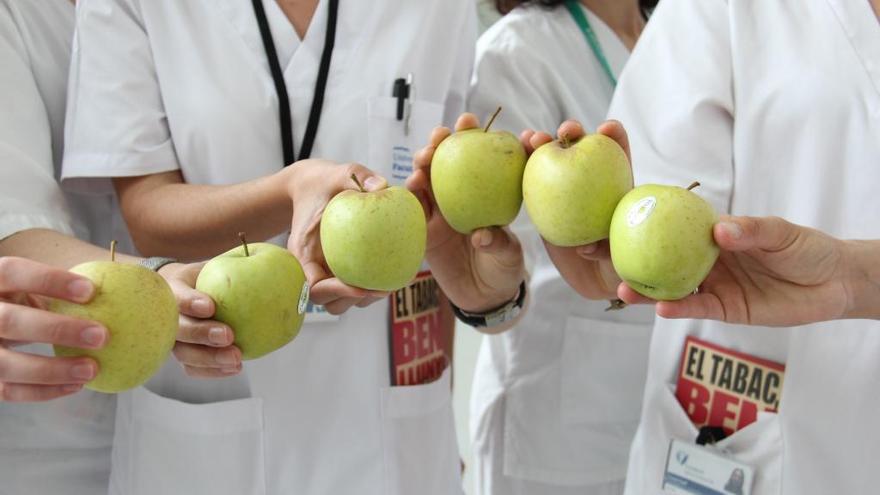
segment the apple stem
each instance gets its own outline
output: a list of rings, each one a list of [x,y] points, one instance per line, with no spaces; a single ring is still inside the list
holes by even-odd
[[[115,260],[117,241],[115,240],[111,240],[110,247],[110,252],[111,262],[115,262]]]
[[[239,231],[238,236],[241,241],[244,248],[246,258],[247,257],[249,257],[249,250],[248,246],[244,232],[240,232]]]
[[[699,183],[701,182],[695,181],[687,187],[687,190],[690,191],[697,187],[698,187],[702,184]]]
[[[484,129],[484,132],[488,132],[495,120],[501,111],[503,107],[499,106],[494,113],[488,122]]]
[[[355,174],[351,174],[350,177],[356,184],[357,185],[360,192],[366,192],[361,183]]]

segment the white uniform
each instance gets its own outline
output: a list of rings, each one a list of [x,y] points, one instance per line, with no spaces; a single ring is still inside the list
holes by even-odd
[[[449,371],[432,384],[406,387],[389,387],[388,303],[350,311],[337,321],[319,323],[311,314],[295,342],[268,356],[245,364],[243,376],[215,381],[186,379],[175,366],[168,367],[148,386],[120,396],[110,492],[129,495],[167,493],[208,494],[446,494],[460,491],[460,468],[450,401]],[[78,4],[64,175],[78,180],[150,174],[179,169],[192,184],[234,184],[278,172],[282,159],[276,95],[251,3],[239,0],[84,0]],[[342,0],[323,110],[312,157],[361,162],[397,183],[406,175],[392,166],[407,166],[434,126],[451,121],[462,111],[472,66],[476,16],[470,0],[378,1]],[[267,0],[264,4],[290,96],[295,149],[300,150],[324,43],[328,10],[326,0],[321,0],[303,41],[275,2]],[[408,136],[395,116],[396,100],[391,97],[394,80],[413,73],[414,100]]]
[[[110,239],[110,224],[94,221],[110,206],[110,196],[86,198],[63,194],[56,180],[60,172],[68,68],[74,24],[74,7],[68,0],[29,2],[0,0],[0,157],[0,239],[27,229],[40,228],[76,235],[85,240]],[[39,404],[0,403],[0,494],[72,494],[91,495],[106,492],[109,473],[116,397],[86,390],[72,396]],[[20,351],[52,355],[50,346],[33,344],[16,349]]]
[[[828,0],[662,0],[623,74],[610,114],[628,126],[637,183],[656,182],[681,185],[700,180],[699,192],[720,211],[741,215],[775,215],[846,238],[880,238],[880,196],[876,193],[880,175],[880,25],[868,1]],[[688,334],[731,349],[787,364],[779,414],[767,414],[718,445],[757,471],[753,494],[824,495],[834,493],[876,493],[880,438],[874,426],[880,406],[880,322],[859,320],[831,322],[786,329],[749,327],[687,320],[658,320],[652,341],[643,415],[631,454],[626,493],[637,495],[659,493],[670,439],[694,441],[697,432],[672,393],[684,339]]]
[[[638,423],[653,312],[647,307],[631,307],[619,312],[605,312],[608,301],[585,301],[566,284],[550,260],[535,229],[524,210],[513,226],[525,248],[530,274],[531,305],[520,325],[500,335],[485,336],[476,367],[471,406],[471,428],[476,462],[475,476],[479,494],[621,494],[629,448]],[[518,133],[527,128],[552,132],[567,118],[578,118],[589,129],[595,129],[604,119],[615,87],[565,6],[549,10],[537,7],[517,8],[499,21],[480,38],[468,108],[483,117],[500,105],[504,107],[494,127]],[[614,73],[619,74],[630,53],[614,32],[589,10],[583,8]]]

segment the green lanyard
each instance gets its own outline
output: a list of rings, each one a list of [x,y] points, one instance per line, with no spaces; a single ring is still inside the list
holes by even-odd
[[[585,38],[593,52],[611,81],[613,87],[616,87],[617,81],[608,61],[594,31],[585,15],[581,6],[577,0],[566,0],[565,4],[575,22],[583,33]]]

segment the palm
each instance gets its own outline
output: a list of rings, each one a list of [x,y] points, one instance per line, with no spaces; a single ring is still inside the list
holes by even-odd
[[[778,251],[751,250],[740,252],[723,252],[709,276],[701,287],[701,292],[716,299],[723,312],[723,320],[732,323],[757,324],[770,326],[783,325],[793,325],[839,317],[844,313],[847,302],[845,287],[836,274],[839,270],[840,253],[829,246],[811,248],[806,252],[793,257],[788,250]],[[808,271],[802,269],[806,264],[814,268]],[[779,308],[789,309],[781,314]]]

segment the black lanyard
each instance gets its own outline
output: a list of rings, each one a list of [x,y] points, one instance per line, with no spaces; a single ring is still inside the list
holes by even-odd
[[[288,93],[267,18],[263,7],[262,0],[252,0],[253,7],[276,91],[279,107],[279,116],[284,166],[292,164],[295,160],[292,132],[292,125]],[[298,160],[306,159],[310,157],[322,111],[324,97],[333,49],[335,44],[337,18],[338,12],[338,0],[329,0],[329,6],[325,42],[321,58],[318,75],[306,130]]]

